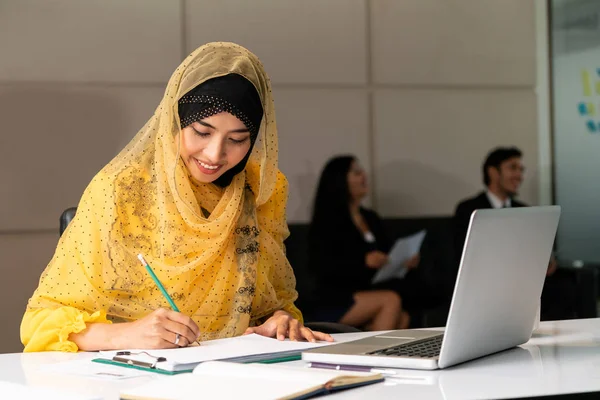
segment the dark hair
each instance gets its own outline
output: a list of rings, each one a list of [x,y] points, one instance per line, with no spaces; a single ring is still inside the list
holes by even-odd
[[[483,165],[483,181],[486,187],[490,185],[490,179],[488,171],[488,167],[493,167],[499,169],[501,164],[505,161],[512,158],[516,157],[521,158],[523,153],[516,147],[499,147],[492,150],[487,156],[485,161]]]
[[[343,223],[345,219],[350,220],[349,204],[351,197],[348,185],[347,176],[353,162],[356,158],[351,155],[341,155],[330,159],[325,166],[321,174],[317,189],[316,195],[314,200],[311,224],[311,229],[320,229],[334,223]]]

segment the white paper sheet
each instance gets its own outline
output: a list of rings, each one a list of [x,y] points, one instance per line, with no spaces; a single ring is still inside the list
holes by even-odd
[[[173,371],[192,368],[200,362],[252,355],[309,349],[330,344],[329,342],[299,342],[287,340],[283,341],[254,334],[230,338],[214,340],[204,342],[199,346],[193,346],[185,348],[156,350],[142,350],[136,349],[128,350],[134,353],[145,351],[154,357],[165,357],[168,361],[157,363],[157,368]],[[155,359],[141,354],[128,357],[142,362],[151,362]],[[111,359],[116,355],[116,351],[100,351],[102,358]]]
[[[403,278],[408,271],[404,264],[404,263],[419,252],[422,243],[426,235],[426,231],[422,230],[410,236],[398,239],[394,244],[389,254],[389,261],[379,269],[373,278],[371,283],[379,283],[394,278]]]

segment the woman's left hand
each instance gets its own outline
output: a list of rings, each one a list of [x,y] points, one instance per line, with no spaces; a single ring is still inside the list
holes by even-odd
[[[318,340],[333,342],[333,339],[331,335],[312,330],[304,326],[301,322],[294,318],[288,313],[282,310],[278,310],[260,326],[246,328],[245,334],[255,333],[267,337],[275,337],[279,340],[283,340],[287,337],[294,341],[305,340],[311,342],[315,342]]]

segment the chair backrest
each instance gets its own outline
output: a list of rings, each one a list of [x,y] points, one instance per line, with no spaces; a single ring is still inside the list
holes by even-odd
[[[76,207],[70,207],[63,211],[63,212],[60,217],[60,225],[59,232],[61,236],[64,231],[68,225],[74,217],[77,209]]]
[[[315,306],[315,301],[314,294],[316,286],[314,278],[308,270],[308,233],[309,225],[305,223],[289,223],[290,236],[285,240],[286,255],[293,269],[296,280],[296,287],[299,296],[296,302],[297,306],[309,317]]]

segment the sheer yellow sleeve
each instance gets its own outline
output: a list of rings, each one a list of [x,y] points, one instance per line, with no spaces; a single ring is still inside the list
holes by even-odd
[[[285,311],[292,315],[292,317],[296,319],[302,323],[304,323],[303,316],[300,310],[292,303],[283,307],[283,311]]]
[[[75,308],[66,306],[54,309],[38,309],[26,312],[23,318],[20,329],[21,341],[25,345],[24,352],[52,351],[77,352],[78,348],[76,344],[68,339],[71,333],[78,333],[86,328],[86,323],[112,323],[107,320],[105,311],[98,311],[90,315],[88,312],[82,311]]]

